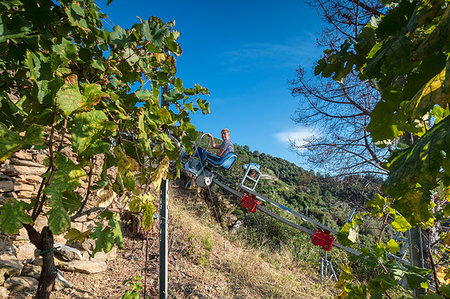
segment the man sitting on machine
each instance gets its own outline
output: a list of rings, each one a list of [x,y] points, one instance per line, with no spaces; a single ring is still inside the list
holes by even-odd
[[[228,129],[224,128],[221,132],[221,137],[223,141],[220,145],[215,143],[213,136],[209,133],[207,133],[211,141],[211,146],[215,149],[219,149],[219,151],[217,155],[215,155],[201,148],[198,148],[198,152],[202,162],[203,163],[205,162],[206,158],[210,158],[212,160],[217,162],[227,154],[231,152],[234,152],[234,146],[230,139],[230,132]]]

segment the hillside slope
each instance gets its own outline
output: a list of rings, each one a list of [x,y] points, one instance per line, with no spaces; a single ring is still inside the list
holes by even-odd
[[[169,261],[169,298],[332,298],[335,294],[333,288],[320,280],[317,269],[318,264],[309,264],[292,256],[289,251],[274,251],[267,247],[251,248],[241,237],[228,233],[228,229],[222,227],[212,220],[212,214],[199,194],[198,190],[184,190],[183,183],[175,182],[170,186],[169,223],[169,235],[171,246]],[[137,275],[144,278],[146,241],[125,238],[124,249],[119,251],[116,259],[109,261],[107,272],[91,275],[76,273],[64,273],[68,281],[73,284],[75,288],[54,292],[50,298],[120,298],[129,287],[121,285],[123,281]],[[148,248],[147,283],[148,297],[158,298],[158,224],[156,220],[153,229],[149,235]]]

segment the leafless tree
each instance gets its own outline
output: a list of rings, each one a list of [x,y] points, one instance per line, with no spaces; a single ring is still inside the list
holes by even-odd
[[[389,149],[379,149],[373,143],[366,129],[369,122],[371,113],[381,96],[371,81],[361,81],[356,74],[352,73],[340,82],[334,80],[330,78],[322,78],[310,75],[300,66],[297,70],[297,77],[289,83],[292,95],[299,98],[299,106],[293,116],[294,123],[305,126],[311,126],[321,130],[316,135],[302,142],[292,142],[291,147],[296,150],[300,156],[306,157],[311,164],[340,175],[359,174],[367,173],[383,175],[388,171],[382,167],[381,163],[387,155]],[[318,45],[337,50],[345,40],[355,40],[362,27],[368,23],[372,16],[377,17],[382,14],[380,1],[370,0],[366,1],[348,0],[321,0],[313,1],[305,0],[306,3],[315,9],[326,23],[326,27],[318,41]]]

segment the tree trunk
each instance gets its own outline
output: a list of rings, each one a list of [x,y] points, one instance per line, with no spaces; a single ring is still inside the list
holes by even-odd
[[[41,235],[41,248],[39,248],[43,257],[43,264],[41,273],[39,281],[39,284],[36,296],[37,299],[48,299],[53,288],[57,274],[56,268],[54,263],[53,242],[53,235],[51,231],[48,226],[43,228]]]
[[[48,299],[53,288],[55,280],[57,273],[56,268],[54,263],[53,242],[53,235],[51,231],[48,226],[44,227],[40,235],[32,225],[25,224],[24,226],[28,233],[29,238],[32,243],[42,252],[39,254],[43,256],[43,263],[37,292],[35,298],[40,299]]]

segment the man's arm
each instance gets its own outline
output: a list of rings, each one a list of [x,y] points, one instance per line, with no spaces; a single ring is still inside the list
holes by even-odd
[[[212,148],[219,149],[220,149],[221,145],[216,144],[213,137],[210,133],[207,133],[207,134],[209,137],[211,141],[211,144]],[[219,153],[220,156],[221,152],[223,153],[223,150],[222,149]]]

